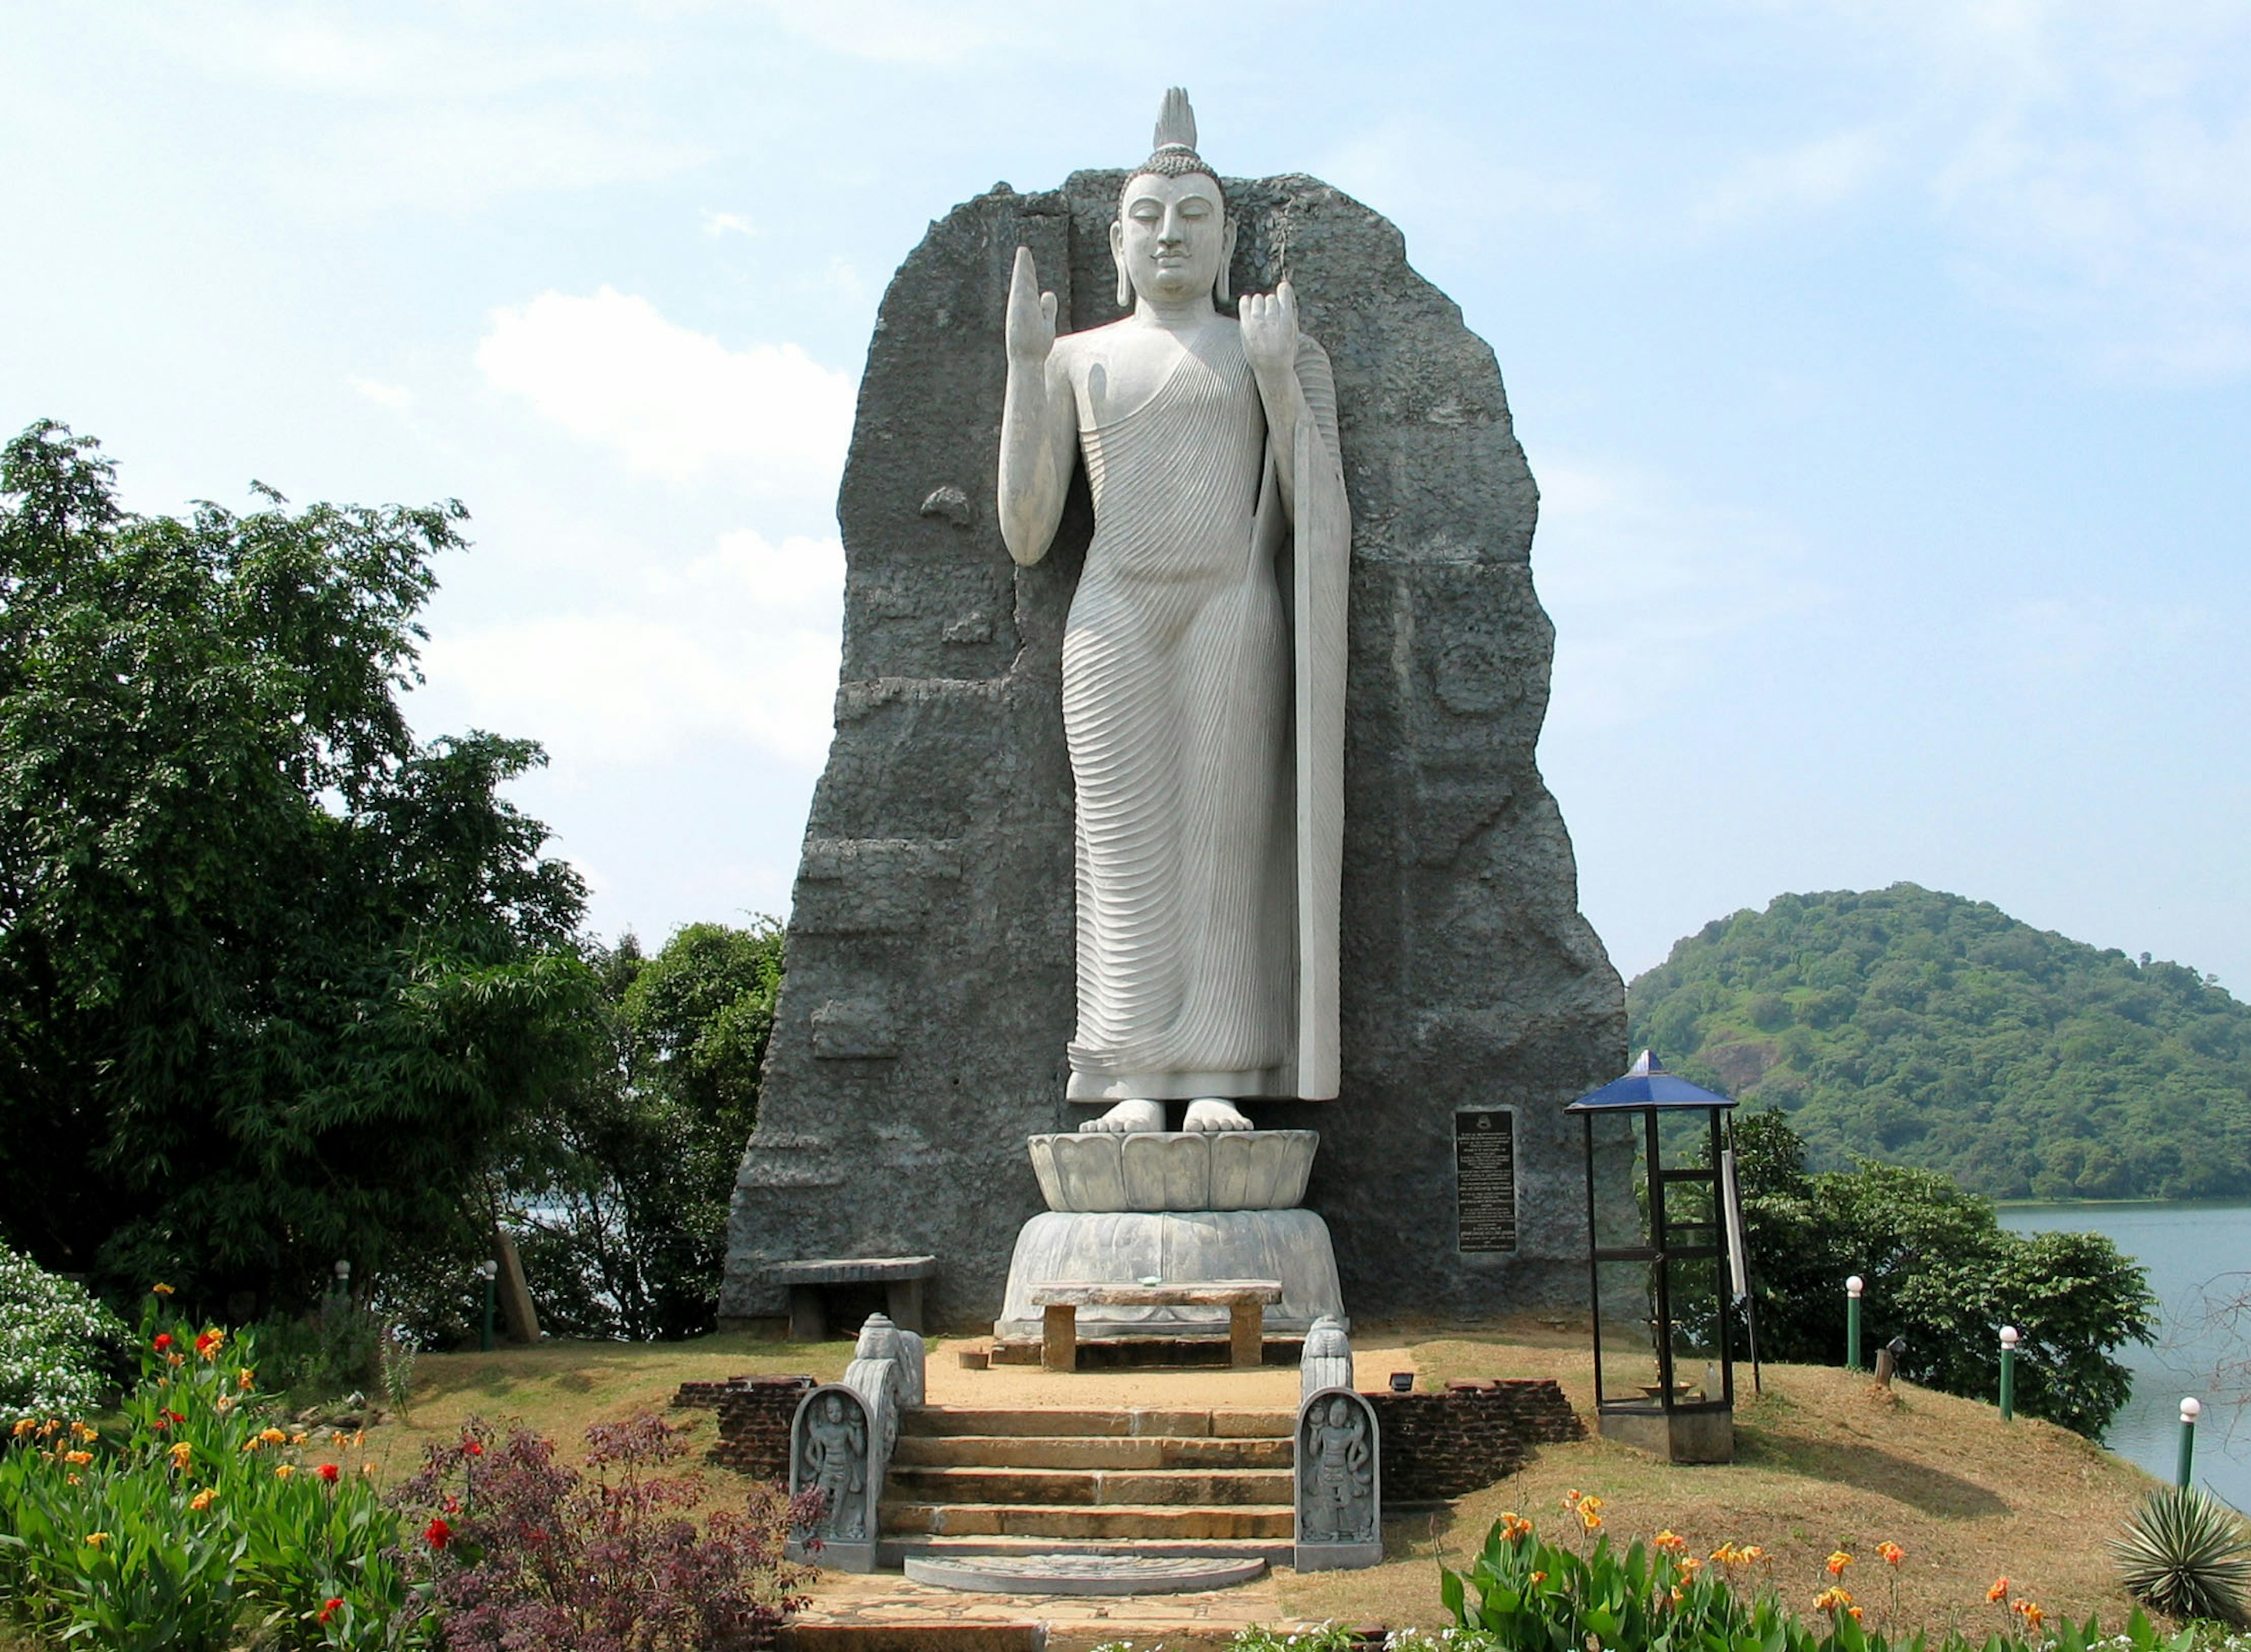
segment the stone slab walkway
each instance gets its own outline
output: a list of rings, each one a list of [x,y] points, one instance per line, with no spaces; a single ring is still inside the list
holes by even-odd
[[[812,1587],[813,1603],[784,1633],[797,1652],[1080,1652],[1112,1641],[1132,1641],[1137,1652],[1151,1652],[1160,1642],[1174,1648],[1222,1644],[1242,1628],[1258,1623],[1285,1630],[1313,1627],[1285,1615],[1273,1572],[1249,1584],[1193,1594],[1106,1598],[974,1593],[913,1583],[895,1573],[849,1574],[823,1572]],[[918,1632],[950,1628],[957,1632],[934,1635]]]

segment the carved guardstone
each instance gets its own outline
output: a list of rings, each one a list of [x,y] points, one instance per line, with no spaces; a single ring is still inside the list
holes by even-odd
[[[1380,1564],[1383,1558],[1381,1527],[1380,1432],[1375,1412],[1366,1398],[1347,1388],[1327,1388],[1309,1394],[1299,1408],[1296,1441],[1296,1537],[1294,1565],[1298,1572],[1366,1567]]]
[[[937,222],[891,282],[870,349],[839,510],[848,566],[836,735],[812,807],[757,1129],[737,1183],[720,1314],[733,1323],[786,1310],[768,1263],[803,1257],[935,1253],[942,1262],[926,1307],[932,1325],[965,1328],[993,1313],[1017,1232],[1045,1203],[1022,1142],[1077,1125],[1063,1098],[1075,1021],[1074,800],[1061,715],[1062,635],[1092,525],[1082,475],[1046,559],[1016,568],[991,517],[1005,362],[1000,348],[1011,260],[1027,246],[1073,332],[1119,316],[1109,238],[1125,174],[1110,170],[1029,197],[999,187]],[[1340,1099],[1249,1103],[1263,1129],[1319,1129],[1325,1142],[1299,1208],[1265,1215],[1325,1218],[1343,1288],[1395,1314],[1478,1312],[1577,1300],[1583,1288],[1584,1175],[1559,1108],[1623,1067],[1623,986],[1577,909],[1570,843],[1534,764],[1553,635],[1533,592],[1528,559],[1537,503],[1490,351],[1406,261],[1399,232],[1368,208],[1313,178],[1226,179],[1227,209],[1241,224],[1229,279],[1236,292],[1270,293],[1285,273],[1333,365],[1352,528],[1345,710]],[[1453,1114],[1477,1106],[1516,1107],[1520,1249],[1465,1253],[1456,1245]],[[1289,1278],[1279,1264],[1232,1267],[1233,1276]],[[1194,1211],[1117,1213],[1176,1225]]]
[[[816,1386],[800,1402],[792,1427],[790,1488],[793,1497],[807,1489],[819,1490],[824,1499],[821,1514],[810,1526],[792,1533],[787,1546],[792,1558],[815,1560],[828,1569],[862,1572],[874,1570],[882,1475],[874,1460],[882,1451],[871,1428],[868,1404],[854,1388],[840,1384]]]

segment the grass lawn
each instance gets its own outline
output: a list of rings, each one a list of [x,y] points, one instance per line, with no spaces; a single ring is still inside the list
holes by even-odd
[[[1603,1496],[1607,1530],[1621,1543],[1673,1528],[1703,1555],[1728,1539],[1765,1548],[1767,1576],[1801,1612],[1828,1580],[1822,1562],[1836,1548],[1857,1557],[1844,1578],[1875,1625],[1889,1615],[1894,1579],[1903,1624],[1998,1630],[2004,1616],[1984,1597],[1998,1575],[2054,1614],[2123,1621],[2131,1603],[2116,1588],[2103,1544],[2153,1481],[2070,1432],[2026,1418],[2004,1425],[1992,1406],[1902,1385],[1887,1394],[1865,1376],[1823,1367],[1768,1367],[1763,1398],[1752,1399],[1743,1366],[1735,1465],[1677,1468],[1600,1439],[1541,1449],[1519,1475],[1439,1510],[1396,1513],[1386,1527],[1387,1563],[1365,1572],[1279,1578],[1284,1606],[1296,1617],[1435,1627],[1445,1621],[1435,1587],[1435,1558],[1465,1565],[1500,1511],[1514,1509],[1554,1532],[1568,1529],[1560,1500],[1571,1489]],[[424,1357],[418,1366],[412,1419],[371,1429],[365,1448],[387,1481],[412,1471],[426,1442],[447,1436],[474,1413],[496,1423],[520,1419],[548,1433],[573,1458],[587,1424],[664,1408],[681,1381],[765,1371],[838,1378],[852,1352],[849,1341],[793,1344],[718,1336],[683,1343],[640,1346],[551,1341],[536,1348]],[[1591,1405],[1590,1358],[1581,1338],[1531,1323],[1491,1336],[1400,1336],[1425,1386],[1458,1377],[1555,1376],[1583,1413]],[[689,1428],[690,1461],[713,1507],[734,1502],[742,1481],[701,1461],[716,1432],[712,1413],[665,1413]],[[1908,1553],[1894,1577],[1876,1556],[1875,1544],[1888,1538]],[[1362,1365],[1363,1386],[1382,1381],[1372,1363]]]

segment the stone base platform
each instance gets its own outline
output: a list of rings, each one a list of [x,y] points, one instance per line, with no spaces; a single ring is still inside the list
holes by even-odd
[[[822,1572],[812,1587],[812,1605],[783,1626],[778,1638],[782,1652],[1084,1652],[1110,1642],[1222,1649],[1242,1628],[1260,1624],[1285,1635],[1319,1627],[1286,1613],[1273,1574],[1222,1590],[1141,1598],[966,1593],[907,1579],[897,1573],[855,1575]]]
[[[1308,1209],[1292,1208],[1209,1211],[1046,1211],[1034,1217],[1019,1231],[1001,1314],[993,1328],[996,1340],[1005,1344],[1041,1340],[1044,1313],[1030,1296],[1035,1288],[1053,1281],[1105,1281],[1129,1285],[1154,1279],[1170,1286],[1242,1279],[1271,1279],[1282,1285],[1281,1301],[1264,1311],[1264,1326],[1271,1336],[1300,1338],[1317,1316],[1345,1316],[1330,1233],[1321,1217]],[[1091,1308],[1078,1316],[1078,1336],[1090,1342],[1191,1337],[1225,1340],[1231,1317],[1225,1307]]]

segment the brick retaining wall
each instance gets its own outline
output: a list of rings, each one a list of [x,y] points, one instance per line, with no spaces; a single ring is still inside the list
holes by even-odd
[[[1444,1392],[1398,1393],[1385,1391],[1368,1393],[1381,1427],[1382,1496],[1386,1503],[1444,1501],[1490,1485],[1520,1468],[1534,1445],[1583,1439],[1585,1427],[1554,1378],[1454,1381]]]
[[[682,1384],[672,1402],[675,1406],[716,1409],[718,1439],[706,1455],[709,1461],[763,1479],[786,1480],[789,1473],[789,1430],[801,1397],[814,1384],[810,1375],[743,1376],[716,1382],[689,1382]]]

